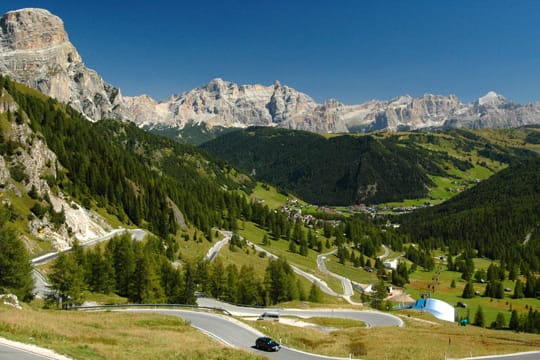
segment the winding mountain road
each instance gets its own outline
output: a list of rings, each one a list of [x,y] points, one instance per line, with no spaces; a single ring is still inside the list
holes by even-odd
[[[326,282],[309,273],[306,272],[293,265],[290,266],[296,274],[305,278],[311,282],[316,283],[323,292],[331,296],[341,296],[338,294],[328,286]],[[204,259],[210,262],[214,260],[223,246],[229,242],[232,237],[232,231],[225,231],[221,230],[220,232],[224,235],[223,239],[217,242],[208,250],[206,255],[205,255]],[[246,239],[246,244],[251,247],[255,249],[256,251],[265,253],[267,257],[274,259],[278,259],[278,256],[255,244],[247,240]]]
[[[190,322],[192,326],[226,345],[247,350],[255,353],[262,354],[272,359],[296,359],[300,360],[345,359],[308,353],[285,346],[288,339],[276,339],[285,345],[278,353],[266,353],[254,348],[255,338],[265,335],[257,330],[242,322],[229,316],[183,309],[126,309],[122,311],[147,312],[178,316]],[[294,316],[303,318],[316,317],[333,317],[359,320],[373,327],[402,326],[403,322],[400,318],[386,313],[371,311],[339,310],[331,309],[313,309],[309,310],[299,309],[279,309],[280,315]],[[240,307],[209,298],[198,298],[198,306],[221,309],[232,315],[254,317],[267,310],[277,310],[273,308],[262,308]]]
[[[224,235],[223,239],[215,243],[208,251],[204,258],[204,260],[211,262],[212,262],[219,253],[219,252],[223,246],[227,244],[231,239],[232,237],[232,233],[231,231],[227,231],[221,230],[220,232]]]
[[[337,279],[341,282],[343,289],[343,295],[339,295],[344,298],[349,302],[354,304],[350,298],[354,295],[354,292],[351,280],[345,277],[334,273],[329,271],[326,267],[325,260],[329,254],[331,255],[337,252],[337,248],[329,253],[323,254],[317,256],[317,264],[318,268],[321,272],[329,275]],[[358,305],[362,305],[359,302]]]

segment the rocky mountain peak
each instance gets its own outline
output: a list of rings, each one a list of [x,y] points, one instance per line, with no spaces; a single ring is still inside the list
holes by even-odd
[[[84,114],[90,119],[97,120],[107,117],[114,117],[113,108],[121,102],[121,95],[118,89],[104,82],[102,78],[94,71],[85,67],[79,54],[76,49],[71,43],[65,30],[63,21],[58,17],[43,9],[28,8],[9,12],[0,17],[0,73],[7,75],[16,81],[21,82],[63,102],[70,105]]]
[[[507,102],[506,98],[501,95],[500,95],[493,91],[489,91],[485,96],[481,97],[477,100],[478,105],[483,106],[499,106]]]
[[[64,29],[63,21],[58,17],[43,9],[27,8],[6,13],[0,20],[0,45],[3,50],[14,50],[45,49],[63,44],[69,41],[67,34]]]

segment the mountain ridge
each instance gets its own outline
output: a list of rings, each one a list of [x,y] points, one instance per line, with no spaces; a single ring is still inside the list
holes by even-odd
[[[77,50],[70,41],[61,19],[44,9],[28,8],[5,13],[0,20],[0,73],[25,84],[70,105],[93,121],[108,118],[133,121],[137,126],[147,129],[172,129],[174,134],[181,137],[182,130],[189,124],[206,128],[245,128],[251,126],[273,126],[322,133],[342,133],[381,130],[391,131],[442,128],[509,128],[540,123],[540,103],[516,104],[491,91],[474,101],[464,104],[454,95],[440,95],[426,94],[417,98],[406,95],[387,100],[374,100],[354,105],[347,105],[332,99],[319,104],[309,96],[277,81],[270,85],[240,85],[217,78],[204,85],[181,93],[159,102],[147,95],[135,96],[123,96],[120,89],[108,83],[95,71],[85,66]]]

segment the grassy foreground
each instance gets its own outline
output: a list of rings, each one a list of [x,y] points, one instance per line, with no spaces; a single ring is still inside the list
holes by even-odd
[[[34,309],[27,306],[23,311],[4,306],[0,306],[0,336],[14,340],[49,348],[76,359],[245,359],[264,359],[259,356],[242,351],[228,348],[204,335],[179,318],[166,315],[111,312],[69,312]],[[279,323],[250,321],[250,325],[257,327],[263,332],[282,341],[286,345],[305,351],[347,358],[352,353],[354,358],[370,359],[413,359],[417,360],[440,359],[446,354],[450,358],[455,358],[536,350],[540,349],[540,337],[536,334],[527,334],[484,329],[472,326],[462,327],[455,324],[438,321],[426,313],[422,314],[414,312],[409,316],[402,314],[406,324],[405,328],[367,328],[361,323],[334,319],[329,322],[324,319],[304,320],[319,325],[340,328],[335,331],[328,333],[313,329],[296,327]]]
[[[215,359],[233,359],[252,360],[265,358],[250,353],[229,348],[203,334],[178,317],[167,316],[155,314],[146,314],[111,312],[87,312],[38,310],[27,307],[22,310],[17,310],[11,307],[0,305],[0,337],[48,348],[75,359],[141,360],[154,359],[188,359],[192,360]]]
[[[261,322],[250,322],[251,325],[275,338],[280,340],[286,345],[305,351],[339,357],[347,357],[351,355],[356,359],[374,360],[379,359],[422,360],[443,359],[445,355],[449,358],[461,358],[465,357],[528,351],[534,351],[540,349],[540,337],[536,334],[529,334],[490,330],[473,326],[460,327],[455,323],[450,323],[438,320],[426,313],[422,314],[415,312],[409,316],[402,314],[406,327],[374,328],[367,328],[362,326],[352,327],[350,325],[340,326],[336,322],[331,325],[342,329],[328,333],[308,328],[300,328],[279,323]]]

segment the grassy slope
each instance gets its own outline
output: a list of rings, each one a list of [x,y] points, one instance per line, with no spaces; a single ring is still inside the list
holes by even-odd
[[[536,334],[518,334],[508,331],[492,331],[471,326],[460,327],[455,324],[439,321],[427,313],[411,313],[411,318],[404,314],[405,327],[383,328],[343,327],[339,330],[327,334],[314,329],[300,328],[278,323],[269,323],[261,324],[250,321],[250,325],[255,326],[277,339],[281,339],[284,344],[309,352],[314,352],[331,356],[346,357],[352,354],[354,358],[361,358],[366,360],[385,359],[402,359],[427,360],[444,358],[445,353],[450,357],[461,357],[537,350],[540,345],[540,340]]]
[[[14,340],[46,347],[76,359],[140,360],[157,359],[260,359],[263,358],[240,350],[228,348],[196,330],[180,318],[160,315],[110,312],[95,312],[97,313],[37,310],[27,307],[23,310],[18,310],[5,306],[0,306],[0,336]]]
[[[276,255],[287,260],[289,264],[297,266],[301,270],[311,273],[325,281],[336,292],[341,293],[342,291],[341,283],[334,278],[322,273],[317,270],[316,259],[318,254],[312,250],[309,250],[307,257],[297,254],[291,253],[288,249],[288,243],[286,240],[272,241],[270,246],[263,246],[262,241],[265,231],[261,229],[253,223],[246,222],[243,229],[240,229],[239,234],[248,240]]]

